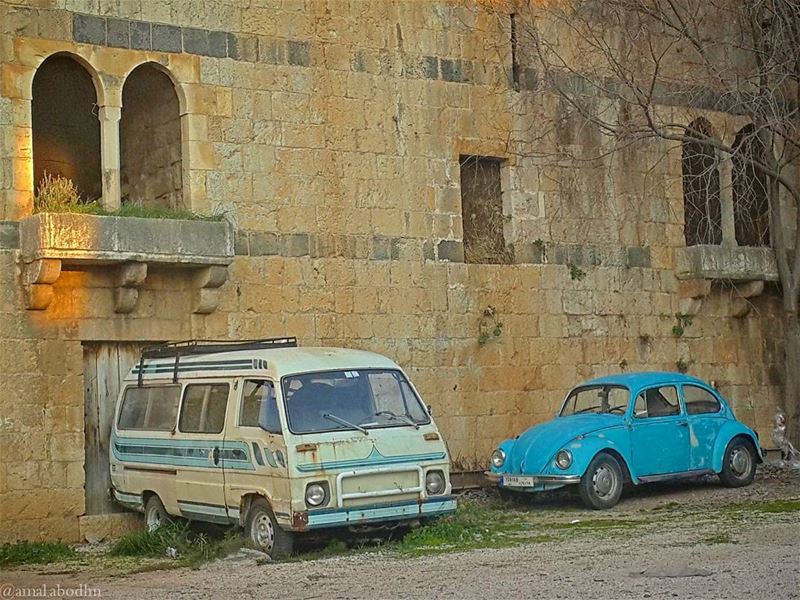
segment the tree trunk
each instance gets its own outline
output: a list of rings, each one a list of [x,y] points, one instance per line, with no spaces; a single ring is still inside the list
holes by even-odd
[[[795,447],[800,448],[800,317],[796,311],[787,311],[785,315],[785,387],[784,394],[786,404],[785,408],[787,416],[787,435]]]

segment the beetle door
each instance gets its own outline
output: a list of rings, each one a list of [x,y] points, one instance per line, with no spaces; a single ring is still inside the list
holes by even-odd
[[[631,442],[633,470],[637,476],[647,476],[683,472],[690,469],[689,434],[687,417],[683,412],[679,401],[677,388],[673,386],[662,386],[646,389],[639,393],[635,401],[631,430]]]
[[[695,385],[683,385],[681,389],[689,424],[691,469],[695,470],[712,468],[713,456],[716,439],[720,429],[727,419],[722,410],[722,405],[715,395],[708,389]]]

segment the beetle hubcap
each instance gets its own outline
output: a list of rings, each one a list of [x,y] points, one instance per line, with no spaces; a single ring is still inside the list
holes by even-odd
[[[270,518],[267,514],[261,514],[255,519],[253,527],[252,536],[253,542],[259,547],[267,552],[271,552],[274,541],[274,532],[272,522]]]
[[[606,466],[600,466],[595,472],[593,479],[593,486],[595,493],[599,496],[604,497],[612,495],[615,492],[617,483],[616,479],[616,475],[612,469]]]
[[[738,476],[744,476],[748,474],[751,468],[751,460],[750,453],[745,448],[739,447],[733,450],[730,460],[730,467],[734,474]]]

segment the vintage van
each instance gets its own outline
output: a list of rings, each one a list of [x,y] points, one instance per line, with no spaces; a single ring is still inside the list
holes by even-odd
[[[388,358],[369,352],[348,349],[297,347],[295,338],[275,338],[248,342],[179,342],[148,349],[124,380],[118,400],[111,437],[110,466],[113,498],[123,506],[144,512],[146,526],[154,529],[174,517],[241,526],[255,545],[277,558],[291,553],[296,535],[320,529],[408,525],[456,510],[456,503],[451,495],[448,449],[429,412],[403,371]]]

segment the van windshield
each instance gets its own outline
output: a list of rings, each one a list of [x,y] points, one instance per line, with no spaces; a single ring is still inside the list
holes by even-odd
[[[419,399],[402,373],[395,370],[369,370],[334,371],[288,376],[282,379],[284,399],[290,430],[295,433],[307,433],[340,430],[358,430],[368,434],[369,428],[384,427],[414,427],[431,422]]]

